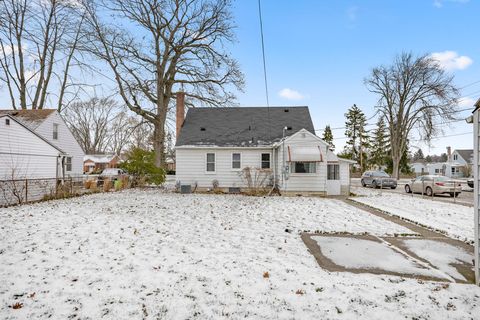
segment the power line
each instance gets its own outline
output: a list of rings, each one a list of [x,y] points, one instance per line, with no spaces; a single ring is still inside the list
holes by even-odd
[[[458,89],[461,90],[463,89],[474,85],[480,83],[480,80],[473,82],[463,86]]]
[[[258,8],[260,24],[261,41],[262,47],[263,66],[264,72],[265,91],[266,97],[267,107],[269,107],[269,96],[268,91],[267,72],[266,65],[265,52],[264,41],[263,28],[263,24],[261,8],[261,0],[258,0]]]

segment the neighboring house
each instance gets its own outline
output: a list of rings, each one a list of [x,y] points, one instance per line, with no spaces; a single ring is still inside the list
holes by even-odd
[[[62,150],[37,133],[33,131],[27,126],[20,122],[15,118],[7,114],[0,114],[0,180],[32,179],[53,178],[61,177],[62,173],[62,160],[66,155]]]
[[[428,174],[433,175],[440,175],[449,177],[454,178],[460,178],[464,176],[463,171],[464,165],[459,163],[451,162],[443,162],[439,163],[431,163],[426,165]]]
[[[117,168],[120,161],[119,156],[112,154],[108,155],[108,154],[92,154],[86,155],[84,157],[83,169],[84,173],[88,173],[101,171],[107,168]]]
[[[457,149],[453,151],[452,156],[452,160],[457,163],[464,165],[472,165],[473,163],[473,158],[474,154],[473,153],[473,149]]]
[[[293,193],[305,193],[335,195],[348,194],[350,183],[350,165],[356,162],[337,157],[315,133],[308,107],[273,107],[191,108],[183,120],[183,105],[177,101],[176,177],[180,184],[196,185],[201,189],[212,188],[215,180],[222,189],[248,187],[240,176],[243,169],[247,167],[267,170],[271,170],[271,185],[276,184],[282,192]]]
[[[167,156],[165,161],[166,163],[167,172],[168,171],[174,171],[176,170],[176,166],[175,159],[173,157]]]
[[[417,176],[419,176],[427,174],[428,170],[427,169],[427,165],[425,162],[419,161],[409,164],[409,165],[411,169],[416,175]]]
[[[11,118],[39,136],[50,144],[63,151],[63,155],[61,159],[62,172],[60,176],[65,177],[83,174],[83,159],[84,153],[81,147],[69,129],[61,116],[56,110],[50,109],[39,109],[37,110],[0,110],[0,115],[7,115]],[[17,143],[15,136],[10,136],[9,141],[10,145]],[[33,163],[33,158],[28,162]],[[54,175],[49,178],[57,177]]]

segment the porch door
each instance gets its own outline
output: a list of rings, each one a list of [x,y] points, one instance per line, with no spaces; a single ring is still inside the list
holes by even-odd
[[[327,165],[327,180],[326,184],[327,190],[327,195],[340,195],[341,193],[340,171],[339,164],[335,163],[330,163],[328,164]]]

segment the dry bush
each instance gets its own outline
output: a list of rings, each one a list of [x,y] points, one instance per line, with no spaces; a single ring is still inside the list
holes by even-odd
[[[269,278],[270,276],[268,271],[267,271],[263,273],[263,278]]]
[[[103,191],[106,192],[108,192],[111,188],[112,190],[113,185],[112,181],[109,179],[105,179],[103,185]]]
[[[242,180],[247,186],[247,194],[252,195],[264,195],[268,193],[268,188],[271,183],[272,171],[271,169],[264,169],[252,167],[244,167],[239,173],[239,175]]]
[[[121,177],[122,187],[122,189],[125,189],[130,188],[130,181],[129,176],[125,175]]]

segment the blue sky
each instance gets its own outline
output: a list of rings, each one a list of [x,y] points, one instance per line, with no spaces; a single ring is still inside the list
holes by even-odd
[[[461,109],[468,107],[480,97],[480,48],[478,20],[480,1],[474,0],[332,1],[318,1],[262,0],[262,6],[269,89],[270,105],[309,105],[316,129],[323,129],[327,123],[334,127],[344,127],[344,114],[349,106],[355,103],[362,108],[369,118],[373,113],[377,97],[369,93],[362,81],[374,66],[390,63],[397,54],[403,51],[411,51],[416,54],[437,53],[446,69],[455,75],[455,81],[459,88],[479,80],[479,82],[462,89]],[[237,0],[234,5],[234,14],[236,19],[238,43],[232,48],[232,54],[238,59],[246,77],[245,93],[239,95],[239,103],[243,106],[266,105],[265,98],[257,0]],[[427,153],[443,153],[447,145],[457,148],[473,148],[472,135],[467,134],[432,140],[432,149],[417,142],[413,143]],[[473,131],[470,125],[459,122],[444,129],[444,135],[454,135]],[[337,151],[344,147],[344,130],[334,130]],[[459,116],[468,116],[468,111]]]

